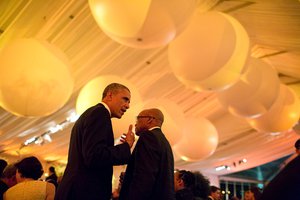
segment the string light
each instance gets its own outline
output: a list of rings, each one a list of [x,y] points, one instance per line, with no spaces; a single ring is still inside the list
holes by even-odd
[[[51,135],[60,131],[67,127],[71,124],[75,122],[80,117],[74,112],[72,112],[69,117],[65,118],[67,119],[65,120],[60,123],[55,125],[56,126],[51,127],[45,132],[38,136],[35,136],[28,139],[23,143],[21,144],[20,149],[31,144],[42,145],[47,142],[52,142],[52,139],[50,135]]]
[[[216,171],[226,170],[224,169],[228,170],[231,170],[231,166],[229,165],[222,165],[215,168]],[[234,162],[232,164],[233,167],[237,167],[237,164],[238,163],[238,165],[239,165],[243,164],[247,162],[247,159],[244,158],[238,161],[238,162]]]

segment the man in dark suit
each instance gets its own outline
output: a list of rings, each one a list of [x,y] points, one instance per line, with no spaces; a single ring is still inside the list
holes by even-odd
[[[121,144],[114,146],[114,138],[111,121],[111,117],[121,118],[129,107],[130,99],[130,91],[126,86],[116,83],[112,83],[105,88],[102,98],[102,102],[86,110],[80,117],[74,125],[72,130],[69,149],[68,162],[63,178],[59,185],[55,199],[58,200],[80,200],[84,199],[91,200],[110,200],[112,189],[112,179],[113,165],[119,165],[127,163],[130,157],[130,149],[134,142],[134,136],[131,125],[125,138]]]
[[[174,182],[174,163],[172,151],[169,143],[161,130],[164,119],[163,113],[157,109],[148,109],[143,111],[137,116],[137,120],[135,126],[135,133],[140,137],[134,149],[126,170],[120,193],[120,200],[171,200],[175,199]]]
[[[299,199],[299,193],[298,189],[300,188],[300,154],[299,156],[300,150],[300,140],[297,140],[295,144],[295,145],[297,156],[286,165],[271,181],[266,187],[263,191],[263,192],[260,199],[259,197],[259,200],[290,200]]]

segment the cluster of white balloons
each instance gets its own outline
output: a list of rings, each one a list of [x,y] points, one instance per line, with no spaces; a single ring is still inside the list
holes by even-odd
[[[250,42],[246,30],[236,19],[229,15],[219,12],[208,12],[197,9],[197,0],[186,1],[182,0],[148,0],[142,1],[88,0],[93,15],[97,23],[110,38],[126,46],[143,49],[162,47],[169,44],[168,51],[169,62],[174,75],[187,87],[197,91],[209,90],[217,92],[217,97],[221,104],[233,115],[245,118],[252,127],[259,131],[268,132],[276,132],[288,130],[296,124],[300,116],[300,102],[295,92],[279,82],[276,70],[261,60],[249,57]],[[70,73],[68,59],[59,49],[45,41],[33,39],[21,39],[5,46],[0,55],[0,105],[9,112],[19,116],[35,117],[48,115],[56,111],[66,103],[72,93],[73,85],[73,80]],[[132,96],[131,107],[121,120],[113,120],[115,138],[120,137],[123,132],[127,130],[129,124],[135,124],[135,117],[144,108],[156,107],[162,110],[165,115],[165,120],[163,131],[173,147],[175,153],[185,160],[192,161],[203,159],[213,154],[218,144],[218,132],[212,123],[203,118],[185,118],[183,112],[178,105],[167,99],[155,99],[144,103],[136,87],[125,79],[112,75],[98,76],[85,85],[80,92],[76,105],[77,114],[81,114],[89,107],[99,103],[104,87],[112,82],[122,83],[130,88]]]
[[[168,50],[169,62],[174,75],[187,87],[197,91],[209,90],[217,92],[217,97],[221,104],[233,115],[245,118],[252,127],[259,131],[268,132],[277,132],[287,130],[293,127],[300,117],[300,107],[299,100],[295,93],[286,86],[280,83],[276,70],[261,60],[249,57],[250,42],[246,29],[234,18],[227,14],[219,12],[207,12],[196,8],[195,0],[187,2],[182,0],[162,1],[156,0],[138,1],[133,4],[122,1],[88,0],[93,15],[98,24],[107,35],[114,40],[124,45],[136,48],[150,48],[159,47],[169,44]],[[180,115],[172,118],[173,114],[166,118],[170,119],[167,124],[166,134],[170,142],[175,145],[176,153],[187,160],[196,160],[211,155],[217,145],[217,131],[213,131],[209,122],[203,119],[189,119],[182,124],[182,119]],[[166,113],[172,113],[180,109],[171,105],[164,100],[151,102],[157,105]],[[198,147],[197,143],[205,144],[203,148]],[[206,130],[210,130],[211,134],[205,136]],[[207,142],[207,138],[215,138],[210,140],[215,142]],[[205,149],[200,152],[196,149]],[[201,141],[197,139],[201,136]],[[193,133],[198,129],[197,133]]]

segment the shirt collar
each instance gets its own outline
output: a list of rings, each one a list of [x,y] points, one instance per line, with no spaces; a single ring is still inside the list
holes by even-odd
[[[109,112],[111,118],[111,113],[110,109],[106,103],[102,102],[100,102],[103,106],[104,104],[104,106]]]
[[[154,127],[147,129],[150,131],[154,129],[159,128],[160,130],[160,127],[158,126],[154,126]]]

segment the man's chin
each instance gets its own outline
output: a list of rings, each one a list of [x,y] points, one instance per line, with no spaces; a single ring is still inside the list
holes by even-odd
[[[113,115],[112,118],[116,118],[120,119],[122,116],[122,114],[118,115]]]
[[[125,113],[122,113],[118,115],[117,118],[120,119],[121,119],[124,114]]]

